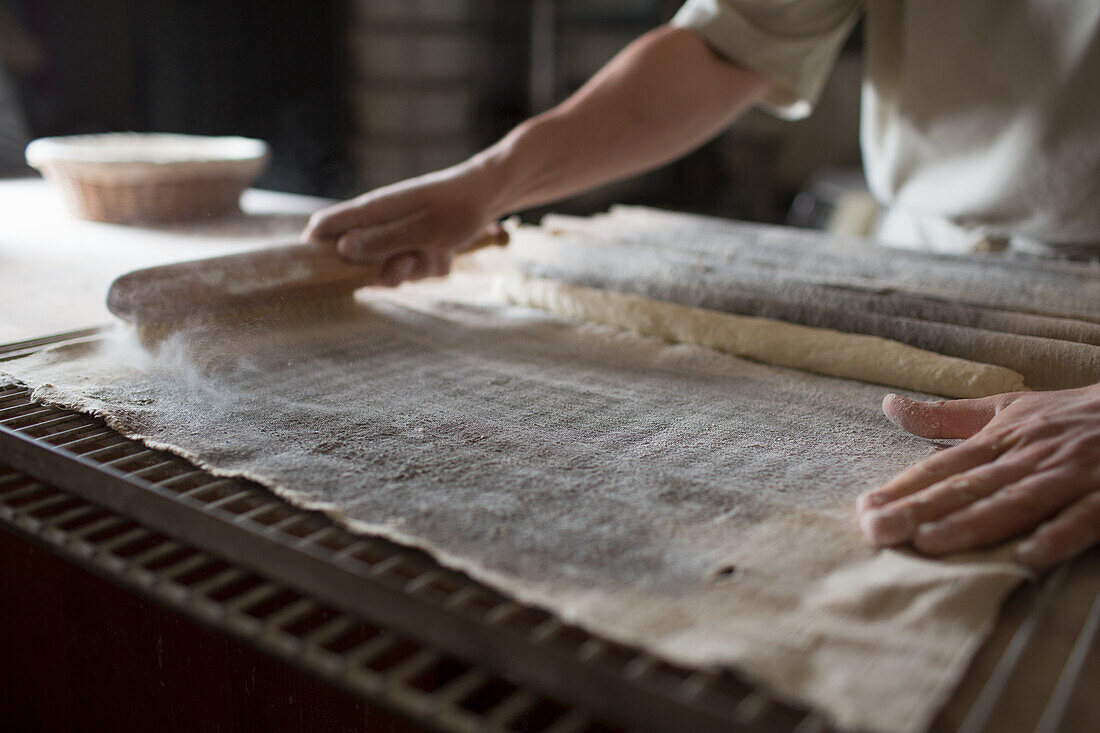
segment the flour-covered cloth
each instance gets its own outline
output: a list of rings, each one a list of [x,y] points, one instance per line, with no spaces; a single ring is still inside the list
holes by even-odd
[[[1100,382],[1100,268],[1093,264],[1045,259],[1023,255],[966,257],[887,249],[864,240],[840,238],[819,232],[725,220],[640,207],[614,207],[609,213],[590,217],[546,216],[540,226],[515,230],[510,250],[527,274],[710,309],[886,338],[954,357],[1004,366],[1022,374],[1031,389],[1066,389]]]
[[[880,415],[883,388],[748,362],[728,355],[501,305],[415,302],[413,307],[371,294],[351,314],[323,324],[169,340],[156,355],[141,356],[119,339],[59,348],[2,365],[6,372],[36,388],[37,399],[100,415],[125,434],[190,458],[218,474],[254,478],[296,504],[322,509],[352,529],[425,549],[439,561],[602,636],[644,648],[664,659],[698,667],[728,666],[786,699],[814,705],[840,726],[881,731],[920,731],[930,722],[994,623],[1001,600],[1025,575],[996,552],[933,561],[903,550],[873,551],[860,540],[852,505],[857,495],[938,448],[898,429]]]

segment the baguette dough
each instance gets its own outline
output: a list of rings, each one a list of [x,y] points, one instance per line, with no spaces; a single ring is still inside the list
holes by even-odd
[[[795,324],[768,318],[744,316],[669,303],[641,296],[588,288],[558,281],[510,274],[497,278],[497,293],[511,303],[543,309],[562,315],[605,324],[676,342],[696,344],[762,362],[802,369],[816,373],[955,398],[974,398],[1026,389],[1022,375],[1010,369],[947,356],[883,338]]]

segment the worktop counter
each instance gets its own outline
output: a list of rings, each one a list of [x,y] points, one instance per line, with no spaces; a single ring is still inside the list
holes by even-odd
[[[77,219],[64,210],[58,190],[39,178],[0,179],[0,344],[108,323],[112,318],[105,306],[106,291],[114,277],[134,269],[178,261],[212,256],[295,240],[312,212],[333,202],[326,199],[252,189],[243,194],[241,216],[178,225],[144,226],[105,224]]]

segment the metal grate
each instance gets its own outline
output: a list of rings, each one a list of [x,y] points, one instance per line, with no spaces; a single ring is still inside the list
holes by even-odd
[[[218,628],[364,698],[393,707],[411,719],[440,728],[457,731],[531,730],[580,733],[598,729],[589,716],[536,694],[533,690],[512,685],[483,669],[332,608],[261,575],[139,525],[128,518],[10,469],[0,469],[0,521],[55,548],[58,552],[198,620]]]
[[[617,726],[647,730],[754,730],[814,732],[829,730],[822,717],[785,705],[728,673],[690,670],[668,665],[638,650],[599,639],[540,610],[520,605],[463,575],[441,567],[425,554],[381,539],[350,534],[323,515],[294,507],[255,483],[215,477],[184,460],[130,441],[89,416],[34,403],[26,387],[0,385],[0,450],[12,469],[0,470],[0,519],[115,579],[367,699],[399,710],[413,719],[447,730],[585,731],[596,717]],[[1042,630],[1068,577],[1100,578],[1094,561],[1091,570],[1074,574],[1069,566],[1014,598],[1023,608],[1009,631],[1003,626],[978,659],[978,680],[969,678],[935,727],[979,732],[1005,729],[997,714],[1005,700],[1035,687],[1034,680],[1019,680],[1029,650],[1044,642]],[[1098,599],[1085,615],[1034,724],[1021,730],[1064,731],[1086,697],[1088,659],[1095,661],[1100,611]],[[94,331],[0,347],[0,360],[71,340],[95,338]],[[1100,600],[1100,579],[1091,595]]]

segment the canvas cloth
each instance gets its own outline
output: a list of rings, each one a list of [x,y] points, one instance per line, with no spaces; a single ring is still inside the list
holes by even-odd
[[[666,300],[686,305],[882,337],[951,356],[1004,366],[1021,373],[1032,389],[1063,389],[1100,382],[1100,266],[1024,255],[954,256],[886,249],[872,242],[795,229],[723,220],[638,207],[616,207],[609,214],[586,218],[549,215],[540,227],[525,227],[510,250],[529,274]]]
[[[155,357],[118,338],[64,347],[2,365],[14,378],[36,387],[35,398],[99,415],[127,435],[190,458],[219,474],[256,479],[298,505],[323,509],[350,528],[425,549],[441,562],[602,636],[641,647],[662,658],[688,665],[730,667],[785,699],[811,704],[842,727],[882,731],[919,731],[928,724],[996,619],[1001,600],[1025,575],[996,551],[933,561],[904,550],[873,551],[861,540],[852,507],[856,495],[937,450],[935,444],[900,431],[879,413],[883,388],[749,362],[692,345],[679,345],[515,307],[471,302],[432,302],[426,289],[367,295],[354,312],[320,324],[220,333],[215,329],[167,341]]]

